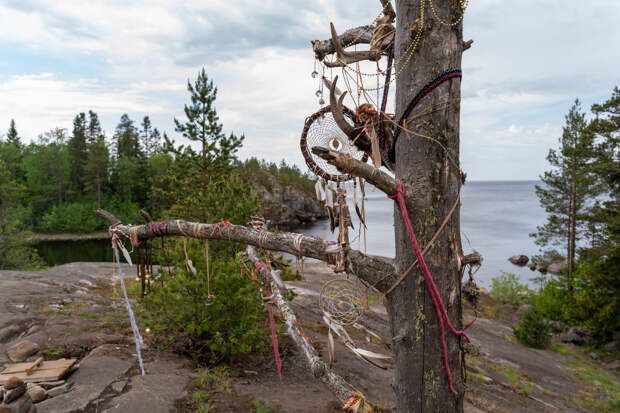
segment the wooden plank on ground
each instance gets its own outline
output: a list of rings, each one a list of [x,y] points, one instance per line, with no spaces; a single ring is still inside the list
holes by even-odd
[[[0,385],[4,384],[10,377],[17,377],[26,382],[40,382],[45,381],[58,380],[64,376],[77,361],[77,359],[66,360],[44,361],[29,375],[25,370],[32,366],[32,363],[22,363],[6,365],[4,370],[0,374]]]

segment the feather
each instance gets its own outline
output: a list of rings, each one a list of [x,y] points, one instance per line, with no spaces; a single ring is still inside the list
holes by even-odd
[[[367,227],[364,220],[358,205],[359,204],[355,203],[355,207],[356,213],[360,221],[364,227],[366,230],[367,228]]]
[[[126,261],[130,266],[133,265],[132,262],[131,258],[129,253],[121,242],[116,242],[116,244],[120,249]]]
[[[375,167],[380,168],[382,164],[380,148],[376,131],[372,123],[368,122],[365,130],[371,141],[371,156],[373,163]]]
[[[332,333],[330,328],[328,331],[328,346],[329,364],[329,368],[332,368],[333,363],[334,359],[334,341]]]
[[[322,202],[325,201],[326,197],[325,190],[324,191],[323,186],[320,181],[318,179],[315,185],[315,189],[316,195],[318,200]]]
[[[196,278],[197,276],[197,272],[194,266],[193,265],[192,261],[189,258],[186,263],[189,269]]]
[[[334,208],[334,192],[332,188],[328,186],[325,188],[326,196],[326,203],[328,207]]]
[[[336,225],[334,213],[332,207],[327,206],[327,208],[330,220],[330,229],[332,233],[333,233],[336,227]]]
[[[376,353],[366,350],[360,348],[356,348],[356,352],[361,355],[365,357],[373,358],[378,359],[389,359],[393,358],[391,356],[382,354]]]

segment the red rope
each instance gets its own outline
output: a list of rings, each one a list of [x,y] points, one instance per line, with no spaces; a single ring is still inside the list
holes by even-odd
[[[448,380],[449,387],[452,393],[456,396],[458,395],[453,386],[452,381],[452,376],[449,365],[448,359],[447,348],[445,339],[444,318],[452,333],[456,335],[461,335],[466,338],[469,343],[470,339],[464,331],[455,329],[450,322],[445,306],[427,266],[413,230],[408,214],[404,197],[404,185],[401,180],[397,179],[398,185],[397,193],[388,197],[398,202],[404,222],[405,222],[410,239],[421,270],[423,274],[436,311],[440,326],[444,365]]]
[[[268,302],[268,307],[270,324],[274,354],[278,372],[279,379],[282,380],[282,376],[281,371],[282,363],[280,358],[279,353],[278,343],[274,317],[273,313],[272,304]],[[267,290],[267,295],[271,296],[270,290]]]

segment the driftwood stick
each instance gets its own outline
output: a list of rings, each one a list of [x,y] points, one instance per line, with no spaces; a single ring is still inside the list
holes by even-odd
[[[112,224],[117,224],[113,229],[116,234],[126,239],[130,239],[129,230],[136,231],[138,240],[146,240],[164,236],[179,236],[203,239],[227,240],[255,246],[269,250],[286,252],[296,256],[302,256],[314,258],[326,262],[334,262],[337,253],[330,252],[338,243],[320,238],[303,234],[284,232],[271,232],[238,225],[227,225],[222,223],[212,224],[189,222],[181,220],[174,220],[162,222],[154,222],[144,225],[123,225],[115,216],[104,210],[98,209],[95,213]],[[395,279],[393,267],[389,259],[367,255],[352,249],[349,253],[349,267],[353,269],[356,276],[373,285],[380,291],[388,288]],[[299,246],[298,250],[295,245]]]
[[[368,25],[366,26],[362,26],[350,29],[337,36],[340,45],[369,44],[371,40],[374,29],[374,25]],[[311,41],[316,58],[321,62],[325,57],[325,56],[336,52],[336,48],[331,39],[321,41],[317,40]]]
[[[153,221],[153,220],[149,213],[144,210],[140,210],[139,212],[141,216],[145,219],[145,222],[149,223]]]
[[[363,178],[368,182],[375,186],[387,195],[391,196],[395,195],[398,189],[398,182],[388,174],[370,164],[362,162],[347,154],[345,154],[322,147],[314,147],[310,149],[314,154],[325,160],[330,164],[336,167],[340,172],[349,174]],[[413,203],[413,190],[405,184],[404,196],[409,210],[414,210],[416,209]]]
[[[282,295],[271,271],[264,265],[259,272],[261,277],[269,283],[271,297],[281,312],[285,321],[288,335],[294,342],[296,346],[304,356],[309,367],[314,377],[322,381],[332,392],[342,404],[349,398],[353,396],[354,389],[339,375],[329,368],[326,363],[321,360],[316,350],[310,341],[304,338],[294,313]],[[249,245],[246,250],[246,254],[255,267],[260,261],[257,256],[255,248]]]

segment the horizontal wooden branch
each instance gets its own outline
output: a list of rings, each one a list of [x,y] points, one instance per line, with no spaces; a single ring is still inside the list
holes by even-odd
[[[369,44],[371,40],[374,29],[374,25],[367,25],[350,29],[339,35],[338,36],[339,44],[347,46],[351,46],[357,44]],[[331,39],[321,41],[317,40],[311,41],[316,58],[322,62],[326,55],[332,54],[336,52],[336,48]]]
[[[396,195],[398,188],[398,182],[390,175],[368,163],[362,162],[349,155],[322,147],[311,147],[312,153],[318,156],[337,168],[342,173],[350,174],[364,179],[368,182],[375,186],[389,196]],[[407,207],[410,211],[414,210],[413,197],[413,191],[409,187],[405,185],[404,195]]]
[[[265,266],[260,266],[259,274],[263,280],[268,282],[272,299],[282,314],[285,321],[288,335],[293,341],[304,357],[314,377],[325,383],[331,391],[342,404],[352,396],[355,390],[339,375],[329,368],[327,364],[321,360],[317,352],[312,343],[304,337],[294,312],[289,306],[287,301],[282,295],[272,272]],[[246,254],[254,266],[258,266],[260,262],[254,247],[248,246],[246,250]]]
[[[286,252],[295,256],[301,256],[313,258],[326,262],[333,262],[337,254],[338,243],[331,241],[326,241],[321,238],[303,234],[284,232],[271,232],[239,225],[233,225],[222,223],[210,224],[173,220],[162,222],[154,222],[144,225],[124,225],[115,216],[104,210],[99,209],[94,212],[114,226],[112,230],[123,239],[131,240],[130,231],[138,241],[157,238],[164,236],[178,236],[205,239],[228,240],[275,251]],[[353,269],[355,275],[370,284],[375,285],[378,290],[387,289],[394,280],[394,268],[390,259],[366,255],[358,251],[350,250],[348,254],[349,268]]]

